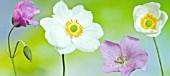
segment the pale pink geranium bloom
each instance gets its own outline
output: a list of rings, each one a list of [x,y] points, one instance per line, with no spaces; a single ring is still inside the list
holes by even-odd
[[[106,60],[104,62],[103,70],[108,73],[111,72],[121,72],[121,75],[124,76],[129,76],[129,75],[132,71],[136,69],[140,69],[146,65],[148,59],[148,55],[147,52],[141,49],[140,48],[140,43],[139,39],[127,36],[125,36],[120,43],[120,45],[116,43],[109,41],[105,41],[101,44],[100,49],[102,55]]]
[[[16,27],[22,26],[26,27],[26,25],[30,24],[34,26],[37,26],[38,24],[38,22],[34,20],[33,21],[33,17],[39,13],[41,11],[39,9],[34,6],[34,3],[28,0],[24,0],[24,1],[18,3],[14,10],[13,17],[13,25]]]

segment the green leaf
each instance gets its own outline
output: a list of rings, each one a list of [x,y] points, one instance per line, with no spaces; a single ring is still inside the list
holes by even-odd
[[[30,48],[27,46],[26,45],[23,49],[24,54],[27,59],[31,61],[32,60],[32,56]]]

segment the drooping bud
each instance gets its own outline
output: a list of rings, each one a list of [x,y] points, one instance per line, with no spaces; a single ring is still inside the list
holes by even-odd
[[[23,49],[24,54],[27,59],[31,61],[32,60],[32,56],[30,48],[27,46],[26,45]]]

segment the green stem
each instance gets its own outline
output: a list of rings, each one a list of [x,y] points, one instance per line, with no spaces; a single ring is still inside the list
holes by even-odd
[[[10,36],[14,28],[13,26],[8,35],[8,45],[10,57],[12,57],[10,46]]]
[[[16,45],[15,48],[13,55],[13,59],[16,55],[16,51],[19,44],[20,43],[22,43],[24,47],[26,46],[24,42],[21,40],[19,40]]]
[[[17,76],[15,65],[14,60],[14,58],[11,58],[11,59],[13,66],[14,71],[15,75],[16,76]]]
[[[164,73],[162,65],[161,59],[158,47],[158,45],[157,45],[155,37],[153,37],[153,39],[156,49],[158,55],[159,63],[161,70],[162,76],[164,76]]]
[[[62,58],[63,66],[63,76],[65,76],[65,63],[64,58],[64,54],[62,54]]]
[[[12,27],[8,35],[8,47],[11,60],[11,62],[12,62],[15,75],[16,76],[17,76],[15,65],[14,60],[14,56],[13,58],[12,53],[10,47],[10,36],[12,32],[15,27]]]

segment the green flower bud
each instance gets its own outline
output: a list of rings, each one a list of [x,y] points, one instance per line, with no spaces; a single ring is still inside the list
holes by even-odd
[[[32,56],[30,48],[27,46],[26,45],[23,49],[24,54],[27,59],[31,61],[32,60]]]

